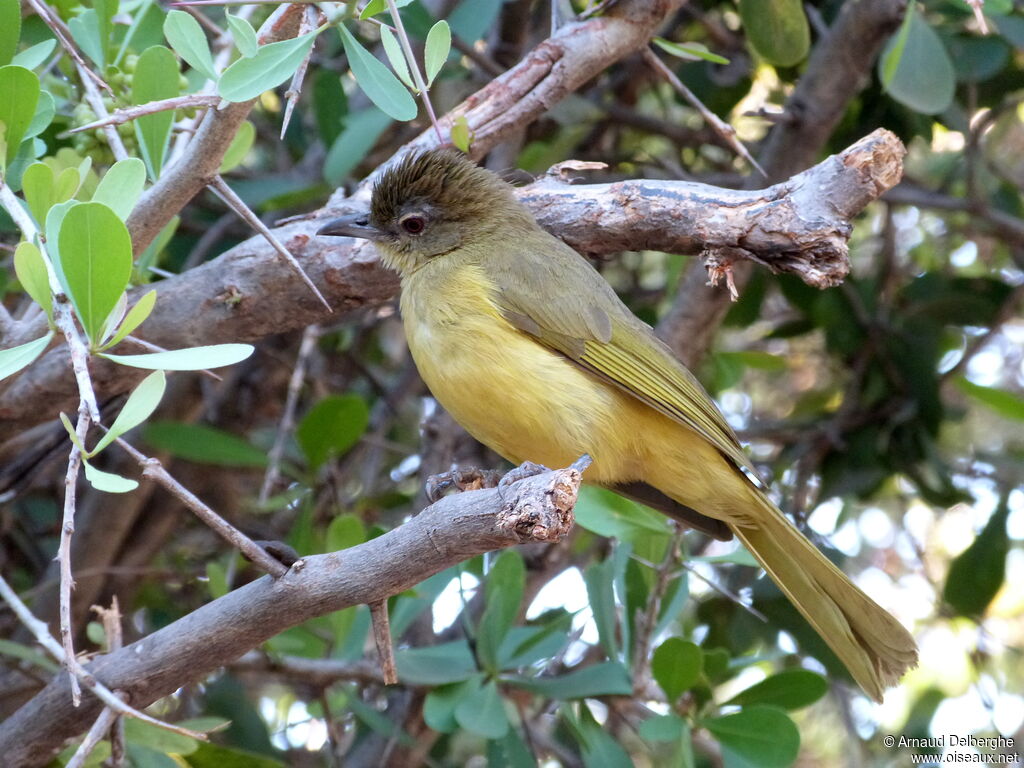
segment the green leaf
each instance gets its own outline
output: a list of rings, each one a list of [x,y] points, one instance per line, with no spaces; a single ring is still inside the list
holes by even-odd
[[[500,670],[502,661],[499,657],[499,650],[504,639],[513,624],[518,613],[525,586],[525,566],[521,557],[515,550],[505,550],[496,559],[487,577],[485,589],[485,608],[480,620],[477,642],[477,650],[480,660],[492,673]]]
[[[156,45],[147,49],[139,56],[132,82],[132,103],[138,105],[174,97],[179,94],[179,71],[178,62],[172,51],[164,46]],[[135,120],[135,128],[144,160],[153,180],[158,179],[161,172],[174,118],[174,110],[166,110],[140,117]]]
[[[580,716],[577,721],[568,707],[563,707],[562,714],[580,745],[585,768],[633,768],[634,764],[620,743],[603,729],[593,716],[585,703],[579,703]]]
[[[385,11],[387,7],[386,0],[370,0],[366,5],[359,15],[359,20],[363,21]],[[387,28],[382,26],[382,32]]]
[[[258,41],[256,33],[251,24],[246,19],[229,14],[225,14],[237,48],[244,57],[249,58],[256,55],[258,47]]]
[[[254,143],[255,135],[255,125],[249,121],[245,121],[241,125],[232,140],[223,157],[219,173],[223,175],[231,171],[244,161]]]
[[[163,31],[168,43],[181,58],[193,68],[212,80],[217,80],[217,74],[207,39],[198,21],[188,13],[178,10],[171,10],[164,20]]]
[[[789,669],[771,676],[735,695],[725,704],[748,706],[756,704],[768,704],[788,710],[798,709],[814,703],[828,692],[828,681],[820,675],[806,669]]]
[[[90,341],[95,345],[100,344],[105,321],[126,289],[132,268],[132,250],[130,237],[123,221],[107,206],[101,203],[73,203],[61,221],[58,239],[61,265],[70,298]]]
[[[465,153],[469,152],[471,137],[467,119],[465,115],[459,115],[453,122],[450,131],[450,135],[453,145]]]
[[[421,648],[400,649],[395,652],[395,659],[399,677],[404,683],[414,685],[439,685],[467,680],[477,673],[476,662],[465,640],[458,640],[447,643]]]
[[[35,162],[28,166],[22,176],[22,190],[31,213],[36,222],[40,224],[45,222],[46,214],[55,201],[55,182],[53,170],[46,164],[42,162]]]
[[[227,68],[221,76],[218,85],[219,94],[225,99],[234,102],[244,102],[256,98],[265,91],[275,87],[293,75],[310,51],[315,41],[317,32],[313,31],[299,37],[261,46],[252,57],[239,59]]]
[[[214,561],[209,561],[206,566],[207,585],[210,596],[214,599],[218,599],[228,593],[230,589],[227,578],[227,571],[221,563]]]
[[[1013,393],[1007,391],[975,384],[964,377],[958,377],[955,382],[958,388],[973,399],[1002,416],[1017,420],[1024,420],[1024,398]]]
[[[615,658],[618,652],[616,636],[617,617],[614,593],[614,564],[610,558],[599,562],[592,562],[584,571],[583,576],[587,591],[589,602],[597,629],[600,643],[609,658]]]
[[[7,164],[13,161],[19,150],[20,145],[33,119],[40,96],[40,82],[34,72],[19,66],[7,65],[0,68],[0,121],[6,129],[2,137],[6,144],[6,152],[0,155],[0,173],[4,172]]]
[[[655,651],[652,658],[651,667],[653,676],[666,695],[669,702],[675,702],[681,694],[694,686],[700,678],[703,667],[701,649],[693,643],[677,637],[672,637],[663,642]]]
[[[630,541],[653,534],[667,535],[669,531],[669,523],[665,516],[621,497],[610,491],[586,485],[581,488],[575,511],[576,523],[582,527],[604,536]]]
[[[386,55],[394,72],[409,89],[415,89],[414,81],[411,76],[407,61],[399,41],[393,32],[388,27],[381,27],[381,41]]]
[[[343,130],[333,142],[324,163],[324,178],[330,184],[339,186],[354,168],[359,164],[372,148],[380,136],[394,121],[382,111],[371,105],[364,109],[350,115]]]
[[[3,655],[19,659],[30,663],[48,672],[57,673],[60,668],[48,656],[32,647],[20,644],[10,640],[0,638],[0,655]]]
[[[83,455],[87,453],[86,449],[79,439],[75,427],[71,422],[69,418],[64,412],[60,412],[59,419],[66,430],[72,443],[76,446]]]
[[[423,707],[423,718],[427,725],[434,730],[443,733],[452,733],[459,727],[455,717],[455,709],[462,698],[474,692],[480,686],[482,679],[480,675],[466,681],[437,687],[430,691],[426,697]]]
[[[267,756],[235,747],[227,747],[205,742],[199,742],[196,751],[188,756],[188,765],[192,768],[286,768],[284,763]]]
[[[112,348],[125,338],[147,319],[155,304],[157,296],[155,288],[143,295],[127,313],[113,337],[103,345],[103,349]]]
[[[333,518],[327,529],[325,539],[326,551],[331,552],[347,549],[362,543],[366,540],[365,526],[360,518],[352,514],[344,514]]]
[[[644,740],[652,742],[672,742],[680,740],[685,732],[686,723],[677,714],[651,716],[639,724],[638,733]]]
[[[44,309],[48,318],[52,323],[53,317],[52,296],[49,283],[48,271],[40,251],[37,246],[27,241],[23,241],[17,246],[14,257],[15,272],[20,283],[27,294]]]
[[[331,456],[340,456],[357,443],[364,433],[369,423],[369,409],[364,400],[356,395],[327,396],[309,410],[296,429],[296,438],[311,467],[318,470]]]
[[[50,330],[45,336],[30,342],[8,349],[0,350],[0,380],[4,379],[23,369],[39,357],[46,348],[54,333]]]
[[[1010,511],[1008,501],[1004,497],[983,528],[970,545],[951,562],[943,591],[943,600],[955,610],[958,615],[976,618],[982,616],[1001,588],[1005,580],[1007,558],[1009,550],[1009,540],[1006,526]]]
[[[144,440],[156,450],[166,452],[175,457],[198,463],[220,466],[261,468],[267,465],[266,453],[240,437],[207,425],[162,421],[148,423],[143,432]]]
[[[739,11],[748,42],[764,59],[775,66],[788,67],[801,62],[807,55],[810,45],[809,25],[800,0],[739,0]]]
[[[116,213],[122,220],[126,220],[142,192],[146,178],[146,166],[139,158],[127,158],[114,163],[101,179],[92,197],[92,202],[104,203]]]
[[[952,102],[956,85],[954,68],[947,51],[938,35],[918,13],[908,14],[909,21],[887,42],[879,61],[879,74],[887,93],[893,98],[911,109],[924,114],[937,114],[946,110]]]
[[[159,752],[183,755],[189,755],[197,749],[198,741],[190,737],[158,727],[134,718],[127,718],[125,722],[125,739],[135,744],[147,747]]]
[[[10,64],[16,52],[21,30],[21,9],[19,0],[0,0],[0,66]]]
[[[95,489],[109,493],[126,493],[134,490],[139,486],[137,481],[97,469],[83,458],[83,464],[86,478]]]
[[[29,139],[37,136],[47,129],[51,123],[56,111],[55,101],[52,95],[47,91],[41,91],[39,97],[35,111],[31,120],[22,139],[23,143]]]
[[[68,25],[73,39],[90,59],[103,70],[106,66],[106,54],[102,39],[101,25],[100,18],[96,10],[88,9],[69,20]]]
[[[177,371],[212,369],[232,365],[249,357],[255,349],[251,344],[221,344],[154,353],[134,355],[117,355],[103,352],[102,356],[119,364],[138,368]]]
[[[728,59],[708,51],[705,45],[698,43],[676,43],[660,37],[653,37],[652,42],[660,48],[671,55],[690,61],[699,60],[704,60],[723,65],[730,63]]]
[[[395,120],[406,121],[414,119],[418,112],[416,103],[408,91],[390,71],[361,45],[345,26],[338,26],[350,68],[359,86],[374,104]]]
[[[610,695],[631,696],[633,691],[630,677],[624,666],[618,662],[608,661],[585,667],[557,677],[527,678],[511,677],[504,680],[510,684],[548,698],[564,700]]]
[[[128,398],[112,425],[88,455],[92,458],[117,438],[144,422],[155,410],[162,398],[166,387],[166,378],[163,371],[156,371],[141,381]]]
[[[21,52],[14,56],[10,63],[28,69],[34,69],[44,63],[52,53],[58,43],[55,39],[48,39],[34,45]]]
[[[432,26],[426,38],[424,57],[426,80],[429,87],[447,60],[451,49],[451,31],[447,22],[442,19]]]
[[[727,766],[730,756],[736,756],[748,764],[762,768],[786,768],[794,762],[799,751],[800,737],[796,725],[782,710],[761,705],[748,708],[737,713],[703,720],[702,725],[721,743]]]
[[[730,552],[718,555],[706,556],[693,556],[688,559],[692,562],[721,563],[727,563],[752,567],[761,568],[760,564],[744,546],[739,546]]]
[[[454,716],[459,725],[469,731],[490,739],[498,739],[505,736],[510,726],[504,707],[503,701],[494,682],[490,681],[475,690],[463,696],[455,707]]]

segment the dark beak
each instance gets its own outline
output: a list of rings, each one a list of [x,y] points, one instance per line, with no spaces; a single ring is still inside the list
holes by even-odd
[[[372,241],[381,240],[386,235],[378,229],[370,225],[368,214],[364,213],[359,213],[331,220],[317,231],[316,235],[343,236],[367,239]]]

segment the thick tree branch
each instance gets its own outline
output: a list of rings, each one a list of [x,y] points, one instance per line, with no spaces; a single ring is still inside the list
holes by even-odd
[[[447,496],[396,529],[359,546],[330,554],[307,557],[280,579],[260,578],[214,601],[145,638],[93,661],[87,669],[109,688],[122,691],[133,707],[141,708],[191,682],[197,681],[282,631],[303,621],[351,606],[382,601],[459,562],[488,551],[530,542],[552,542],[565,537],[573,523],[572,511],[582,477],[576,468],[547,471],[518,481],[502,489],[488,489]],[[88,696],[77,709],[71,704],[66,673],[61,673],[41,692],[0,726],[0,751],[6,764],[28,767],[46,763],[65,740],[85,731],[100,712],[100,701]]]
[[[827,36],[817,42],[804,72],[785,105],[784,120],[773,127],[758,158],[770,179],[776,182],[804,169],[816,161],[851,102],[867,85],[875,61],[889,35],[897,28],[904,15],[907,0],[858,0],[843,5]],[[684,277],[673,305],[659,325],[659,333],[687,366],[695,366],[709,349],[718,327],[729,309],[730,297],[728,291],[709,288],[703,271],[695,266]],[[735,271],[741,284],[750,273],[749,265],[742,265]]]
[[[846,244],[852,217],[899,180],[903,147],[893,134],[881,129],[795,178],[761,191],[734,191],[688,182],[634,180],[601,185],[570,185],[547,179],[521,189],[518,193],[544,226],[583,253],[606,254],[628,249],[651,248],[674,252],[701,253],[719,263],[724,259],[752,259],[778,270],[795,272],[814,285],[837,283],[847,271]],[[141,330],[146,340],[167,348],[255,339],[339,317],[328,313],[259,236],[242,243],[213,261],[158,284],[158,304]],[[341,312],[376,306],[394,297],[398,289],[397,277],[381,267],[372,247],[353,247],[352,241],[313,237],[320,220],[301,220],[275,230],[276,235],[300,261],[331,304]],[[76,390],[68,372],[65,349],[57,347],[0,390],[0,441],[49,417],[55,409],[72,407]],[[92,374],[96,388],[106,397],[129,390],[145,373],[93,359]]]

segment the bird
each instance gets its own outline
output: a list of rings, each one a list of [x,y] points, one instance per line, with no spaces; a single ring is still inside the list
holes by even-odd
[[[529,462],[561,468],[586,453],[593,460],[584,480],[643,503],[719,540],[737,537],[843,663],[862,690],[877,702],[918,661],[915,640],[899,621],[856,586],[798,530],[773,501],[729,423],[694,376],[626,305],[589,261],[540,226],[506,181],[451,148],[410,152],[386,167],[373,186],[369,209],[327,222],[316,234],[372,240],[385,266],[400,273],[400,310],[410,353],[431,394],[472,436],[514,464]]]

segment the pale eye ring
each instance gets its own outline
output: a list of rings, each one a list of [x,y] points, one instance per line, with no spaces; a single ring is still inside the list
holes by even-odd
[[[410,234],[417,235],[424,231],[426,224],[425,220],[423,217],[416,215],[411,215],[402,219],[400,223],[404,230]]]

